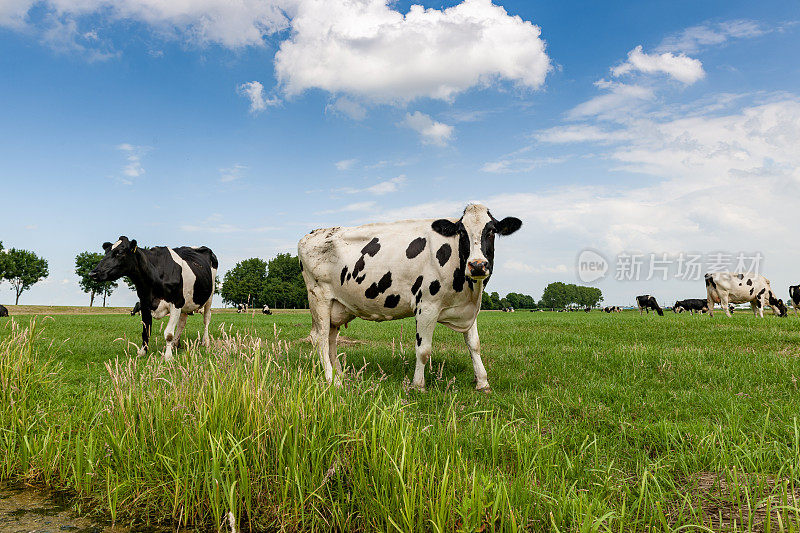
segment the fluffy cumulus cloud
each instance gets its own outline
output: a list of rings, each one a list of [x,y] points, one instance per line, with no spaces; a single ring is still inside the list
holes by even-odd
[[[528,88],[537,88],[542,85],[551,66],[539,28],[530,22],[508,14],[503,7],[492,4],[490,0],[468,0],[444,10],[426,9],[415,4],[406,15],[391,8],[387,0],[350,0],[346,1],[302,0],[292,20],[292,34],[280,47],[275,59],[276,76],[288,94],[297,94],[313,87],[335,93],[346,93],[376,101],[407,100],[424,97],[448,100],[471,87],[487,85],[498,79],[506,79]]]
[[[407,113],[400,125],[407,127],[417,132],[420,136],[421,141],[425,144],[430,144],[440,146],[445,146],[452,136],[454,128],[451,126],[434,120],[430,116],[418,111],[411,113]]]
[[[644,53],[641,44],[629,52],[627,60],[611,70],[613,76],[620,76],[634,72],[640,72],[646,74],[652,74],[663,73],[676,80],[688,85],[692,84],[706,76],[702,64],[699,60],[689,57],[682,53],[677,55],[670,52],[665,52],[658,54],[650,54]]]

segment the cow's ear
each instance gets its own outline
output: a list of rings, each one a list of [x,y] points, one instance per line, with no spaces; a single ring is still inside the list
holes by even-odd
[[[443,236],[447,237],[451,237],[455,235],[458,231],[458,224],[446,219],[438,219],[432,223],[432,229],[436,232]]]
[[[495,223],[495,227],[496,231],[499,235],[509,235],[515,232],[520,228],[522,224],[521,220],[515,217],[507,217]]]
[[[130,246],[131,250],[135,252],[137,249],[137,242],[134,238],[134,240],[130,241]]]
[[[106,251],[107,251],[112,247],[112,243],[108,242],[104,242],[102,245],[102,248]]]

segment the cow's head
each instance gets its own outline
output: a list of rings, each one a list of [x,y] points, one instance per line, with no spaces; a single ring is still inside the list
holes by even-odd
[[[98,265],[89,274],[92,279],[99,282],[114,281],[126,275],[128,275],[136,268],[135,255],[138,248],[136,240],[130,240],[124,236],[120,236],[118,240],[114,243],[106,242],[103,245],[105,255]]]
[[[684,308],[680,305],[679,301],[676,301],[676,302],[672,308],[673,312],[678,313],[679,313],[683,312]]]
[[[494,234],[509,235],[520,229],[522,223],[520,219],[513,217],[507,217],[501,220],[495,219],[486,207],[481,204],[473,203],[466,207],[462,216],[459,220],[454,222],[447,219],[440,219],[432,222],[432,229],[445,237],[459,236],[459,257],[465,276],[477,281],[485,279],[492,274],[494,254]]]
[[[772,292],[773,291],[769,291],[768,298],[768,302],[770,306],[777,310],[780,317],[786,317],[788,314],[788,310],[782,299],[776,298]]]

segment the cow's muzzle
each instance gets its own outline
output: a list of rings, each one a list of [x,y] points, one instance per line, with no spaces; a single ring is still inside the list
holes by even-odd
[[[93,269],[89,274],[89,277],[93,280],[98,282],[102,282],[106,280],[106,276],[97,269]]]
[[[476,260],[468,262],[468,274],[470,278],[477,279],[481,279],[486,278],[489,274],[489,264],[487,260]]]

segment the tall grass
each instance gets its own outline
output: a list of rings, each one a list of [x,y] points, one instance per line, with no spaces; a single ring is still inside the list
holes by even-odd
[[[612,458],[594,435],[552,434],[538,402],[520,398],[525,413],[499,411],[477,402],[468,405],[445,391],[427,396],[405,395],[354,369],[349,372],[343,389],[326,385],[308,352],[295,358],[276,332],[268,339],[222,329],[210,351],[192,343],[167,364],[158,356],[115,359],[106,364],[107,377],[100,383],[77,390],[61,386],[58,365],[48,359],[47,346],[37,349],[36,323],[26,328],[16,325],[0,346],[0,478],[24,479],[72,489],[119,522],[167,523],[233,531],[295,530],[314,531],[593,531],[672,530],[732,527],[741,530],[795,531],[799,529],[800,434],[796,417],[790,438],[776,438],[767,413],[761,434],[742,435],[739,428],[722,425],[699,439],[665,422],[646,435],[626,436],[624,424],[618,431],[619,438],[645,438],[657,460]],[[434,416],[420,416],[417,400],[435,403]],[[718,516],[711,514],[703,498],[714,498]],[[698,478],[700,470],[716,473]]]

